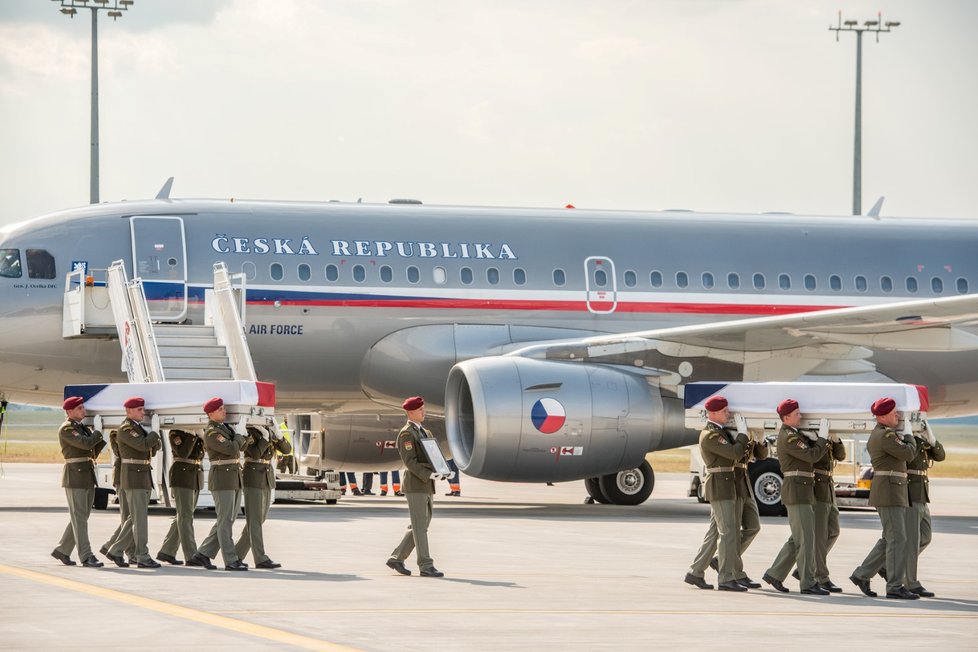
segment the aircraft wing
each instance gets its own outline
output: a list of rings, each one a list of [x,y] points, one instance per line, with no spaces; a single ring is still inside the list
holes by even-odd
[[[871,364],[858,365],[878,350],[923,351],[961,351],[978,349],[978,336],[963,327],[978,324],[978,293],[946,298],[890,303],[779,316],[745,319],[593,337],[532,345],[509,354],[556,360],[577,360],[660,369],[665,375],[672,371],[663,358],[706,358],[744,365],[744,380],[791,380],[829,361],[835,361],[840,374],[874,371]]]

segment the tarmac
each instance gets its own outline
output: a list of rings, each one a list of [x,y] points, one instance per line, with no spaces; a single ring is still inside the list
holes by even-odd
[[[638,507],[585,505],[582,481],[554,486],[492,483],[462,476],[462,498],[444,497],[448,484],[439,483],[430,535],[433,558],[445,578],[419,578],[412,558],[413,577],[398,576],[383,564],[408,524],[406,501],[396,497],[344,497],[338,505],[275,504],[264,527],[267,551],[283,568],[236,573],[195,568],[166,566],[157,570],[116,567],[107,561],[103,569],[64,566],[49,556],[68,521],[59,465],[7,463],[0,474],[0,650],[134,649],[283,650],[602,650],[655,647],[664,649],[888,646],[978,650],[978,480],[932,480],[934,541],[920,558],[920,580],[938,597],[910,602],[864,597],[847,578],[880,536],[879,520],[873,511],[843,511],[841,535],[829,558],[832,578],[845,592],[825,597],[800,595],[794,579],[786,582],[792,593],[781,594],[768,587],[737,594],[695,589],[681,581],[708,526],[709,506],[686,497],[686,474],[658,474],[652,499]],[[745,569],[757,582],[789,534],[786,518],[762,518],[762,530],[745,555]],[[99,548],[119,522],[117,508],[91,514],[90,529],[93,550]],[[151,553],[156,554],[173,511],[153,507],[149,520]],[[195,518],[198,544],[213,523],[213,511],[200,510]],[[884,582],[876,577],[873,588],[885,595]],[[716,574],[707,570],[707,581],[716,584]]]

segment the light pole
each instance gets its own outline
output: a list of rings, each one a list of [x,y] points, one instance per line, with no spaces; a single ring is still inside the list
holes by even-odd
[[[839,33],[844,31],[856,33],[857,46],[856,75],[854,154],[853,181],[853,215],[861,215],[861,88],[862,34],[867,31],[875,33],[877,42],[879,42],[879,33],[889,33],[893,29],[901,24],[897,21],[888,21],[884,24],[881,18],[881,12],[878,13],[877,19],[864,21],[863,25],[859,26],[858,21],[852,20],[843,21],[839,10],[838,19],[838,26],[829,26],[830,31],[836,32],[836,39],[839,40]]]
[[[73,19],[79,8],[91,10],[92,30],[91,87],[91,133],[90,156],[90,203],[95,204],[99,202],[99,139],[98,116],[98,68],[97,45],[97,15],[100,10],[107,11],[107,15],[115,20],[121,17],[133,4],[135,0],[51,0],[59,3],[61,13]]]

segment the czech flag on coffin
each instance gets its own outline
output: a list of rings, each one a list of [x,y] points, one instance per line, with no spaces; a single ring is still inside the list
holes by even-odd
[[[545,434],[551,434],[559,430],[564,424],[566,420],[565,410],[562,404],[555,399],[551,398],[543,398],[536,401],[531,410],[531,419],[533,424],[536,429]]]

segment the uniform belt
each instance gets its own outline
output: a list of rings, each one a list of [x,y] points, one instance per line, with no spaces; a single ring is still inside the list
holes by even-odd
[[[123,465],[124,464],[147,465],[151,464],[151,460],[146,460],[123,458],[122,460]]]
[[[884,476],[889,476],[906,478],[908,473],[892,471],[875,470],[873,475]]]
[[[814,478],[814,472],[796,471],[787,471],[783,473],[783,477],[799,477]]]
[[[259,459],[249,458],[245,458],[245,461],[249,463],[263,464],[267,465],[270,464],[270,460]]]
[[[814,469],[814,473],[819,475],[830,476],[830,478],[833,474],[832,471],[821,469]]]
[[[65,463],[73,463],[88,462],[92,462],[94,458],[88,457],[75,457],[71,458],[65,458]]]
[[[923,470],[908,469],[906,473],[914,475],[922,476],[926,477],[927,475],[927,471]]]
[[[240,460],[234,459],[225,459],[223,460],[213,460],[210,462],[211,466],[228,465],[238,465]]]
[[[201,464],[200,460],[193,459],[180,457],[174,457],[173,460],[175,462],[179,462],[197,465]]]
[[[734,470],[734,466],[728,467],[709,467],[706,469],[707,473],[731,472],[735,471]]]

